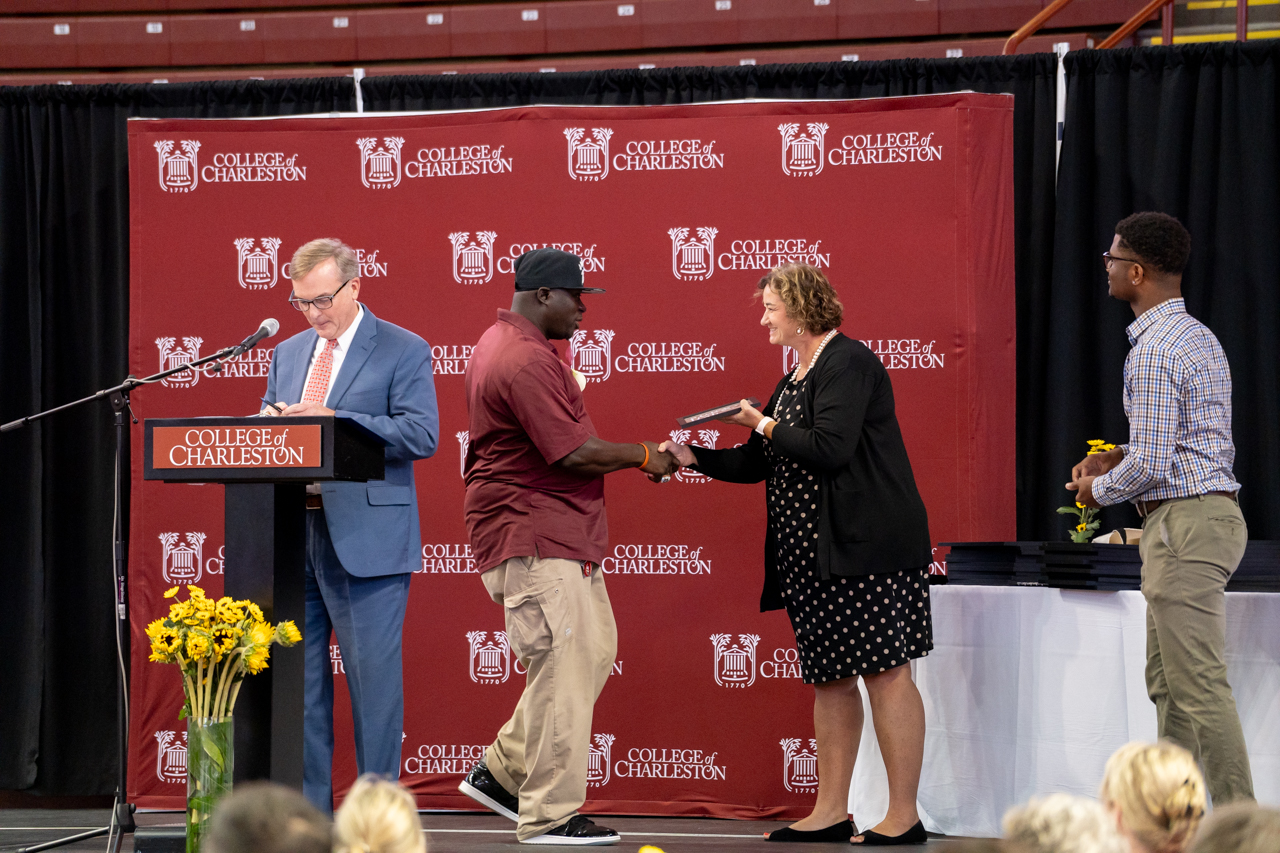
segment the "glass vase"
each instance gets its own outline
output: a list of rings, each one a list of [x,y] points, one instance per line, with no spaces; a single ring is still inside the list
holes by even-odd
[[[231,792],[234,767],[234,738],[233,717],[188,719],[187,766],[188,781],[186,823],[186,853],[198,853],[212,813],[219,800]]]

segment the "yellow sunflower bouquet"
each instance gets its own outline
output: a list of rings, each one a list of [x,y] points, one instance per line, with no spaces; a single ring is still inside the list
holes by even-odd
[[[233,712],[240,686],[246,674],[255,674],[267,668],[271,645],[293,646],[302,639],[294,621],[285,620],[272,627],[257,605],[247,600],[235,600],[225,596],[216,600],[208,598],[199,586],[187,585],[189,596],[186,600],[175,600],[180,588],[176,586],[164,593],[165,599],[174,599],[167,617],[153,621],[145,628],[151,647],[149,661],[178,664],[182,672],[185,701],[182,718],[221,719]]]
[[[1071,540],[1076,543],[1087,543],[1091,541],[1095,532],[1100,526],[1100,522],[1096,518],[1099,510],[1093,507],[1089,507],[1077,501],[1073,506],[1061,507],[1056,510],[1059,514],[1070,515],[1076,515],[1078,523],[1070,533]],[[1114,444],[1107,443],[1103,440],[1088,440],[1089,449],[1086,455],[1092,455],[1109,451],[1115,448]]]
[[[198,853],[209,819],[218,801],[231,791],[234,768],[233,712],[243,677],[267,669],[272,643],[291,647],[302,639],[294,621],[283,621],[272,627],[257,604],[224,596],[216,600],[208,598],[200,587],[188,584],[188,599],[176,600],[180,587],[169,588],[164,597],[173,600],[168,616],[147,625],[151,662],[178,664],[182,674],[185,702],[180,718],[187,718],[187,853]]]

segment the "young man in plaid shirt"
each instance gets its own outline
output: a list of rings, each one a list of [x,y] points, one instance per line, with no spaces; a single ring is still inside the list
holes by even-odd
[[[1111,296],[1129,302],[1137,318],[1126,328],[1132,348],[1124,366],[1124,406],[1130,425],[1130,443],[1109,452],[1088,456],[1073,468],[1069,489],[1078,490],[1077,500],[1091,507],[1133,501],[1143,519],[1142,589],[1147,602],[1147,689],[1157,709],[1159,735],[1184,746],[1203,762],[1214,805],[1253,798],[1250,764],[1225,662],[1225,586],[1241,560],[1248,536],[1237,498],[1240,487],[1232,475],[1234,448],[1231,432],[1231,376],[1225,354],[1214,333],[1187,313],[1179,285],[1190,250],[1190,234],[1173,216],[1143,211],[1118,222],[1112,246],[1104,255]]]

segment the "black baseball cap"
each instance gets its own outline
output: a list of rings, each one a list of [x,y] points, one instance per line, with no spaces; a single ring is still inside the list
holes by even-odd
[[[585,286],[584,264],[580,257],[571,253],[552,248],[543,248],[526,252],[517,258],[514,265],[516,291],[532,291],[544,287],[554,289],[576,290],[582,293],[606,293],[604,289]]]

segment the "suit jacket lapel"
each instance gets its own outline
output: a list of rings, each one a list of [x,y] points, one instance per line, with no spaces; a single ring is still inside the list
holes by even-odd
[[[310,364],[318,337],[314,332],[307,339],[307,344],[294,358],[294,371],[289,387],[285,389],[288,393],[284,401],[292,404],[301,402],[305,389],[305,384]]]
[[[376,329],[378,321],[367,307],[363,307],[365,314],[352,341],[350,350],[345,356],[334,385],[326,401],[327,408],[337,409],[344,395],[353,383],[354,379],[369,357],[376,345]]]

